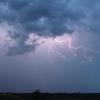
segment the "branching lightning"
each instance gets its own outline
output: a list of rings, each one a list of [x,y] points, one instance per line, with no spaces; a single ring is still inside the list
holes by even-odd
[[[54,54],[65,60],[67,60],[67,55],[66,55],[62,53],[58,50],[53,49],[56,47],[54,46],[61,46],[59,47],[64,46],[66,49],[67,50],[68,48],[74,57],[78,56],[77,52],[76,51],[82,50],[81,55],[81,56],[84,60],[81,61],[81,63],[88,63],[93,61],[93,57],[88,55],[88,51],[89,52],[96,54],[100,54],[100,51],[95,50],[84,46],[73,46],[73,38],[72,40],[71,36],[63,36],[61,37],[57,37],[53,39],[54,38],[48,38],[47,41],[45,39],[44,42],[45,44],[46,42],[48,47],[49,45],[49,52],[48,52],[50,56],[51,54],[54,55]]]
[[[53,37],[55,38],[50,37],[46,38],[48,37],[44,38],[45,37],[41,38],[35,36],[35,37],[40,39],[36,39],[39,41],[35,41],[39,44],[45,45],[46,50],[47,48],[48,55],[50,58],[50,60],[52,60],[52,56],[56,55],[57,56],[66,61],[68,57],[67,56],[66,52],[64,52],[63,54],[61,51],[60,52],[58,48],[60,47],[61,48],[64,50],[65,48],[65,51],[69,50],[67,51],[71,51],[69,52],[74,56],[72,57],[76,57],[84,59],[80,61],[82,62],[80,63],[88,63],[93,61],[93,57],[89,55],[89,53],[98,54],[100,54],[100,51],[95,50],[81,45],[82,46],[75,46],[73,42],[74,42],[73,36],[72,38],[70,35],[62,35],[64,36]],[[32,41],[34,42],[32,38],[32,36],[29,41],[29,44],[32,44],[31,40]],[[81,57],[79,57],[78,53],[76,52],[81,51],[81,54],[80,52]]]

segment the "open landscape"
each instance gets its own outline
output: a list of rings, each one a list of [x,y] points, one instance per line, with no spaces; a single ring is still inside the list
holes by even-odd
[[[0,100],[100,100],[100,0],[0,0]]]
[[[91,93],[87,94],[75,93],[71,94],[67,93],[0,93],[0,100],[100,100],[100,94],[98,93]]]

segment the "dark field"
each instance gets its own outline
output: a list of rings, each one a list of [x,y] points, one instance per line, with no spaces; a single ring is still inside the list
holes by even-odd
[[[100,100],[100,94],[98,93],[94,93],[96,94],[92,93],[87,94],[75,93],[71,94],[63,93],[46,93],[35,92],[31,93],[0,93],[0,100]]]

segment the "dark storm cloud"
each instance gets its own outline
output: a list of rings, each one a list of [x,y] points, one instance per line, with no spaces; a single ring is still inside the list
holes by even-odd
[[[99,0],[85,0],[80,2],[80,0],[0,0],[0,9],[1,7],[0,14],[0,22],[5,22],[9,25],[13,25],[16,29],[17,31],[13,32],[15,31],[12,32],[12,28],[10,31],[9,29],[9,34],[13,39],[17,40],[19,39],[17,46],[13,47],[10,48],[10,52],[12,53],[12,50],[14,54],[26,52],[33,50],[34,46],[33,47],[29,46],[26,45],[25,42],[27,40],[30,33],[34,33],[40,36],[51,36],[53,37],[59,35],[63,35],[64,33],[69,34],[73,33],[74,29],[74,28],[70,26],[73,24],[82,23],[90,28],[91,30],[98,31],[99,28],[97,28],[98,24],[92,21],[91,21],[94,14],[97,12],[97,13],[96,18],[98,15],[98,19],[100,17],[98,14],[98,12],[95,8],[100,9],[95,6],[98,4]],[[93,24],[97,24],[94,27],[89,23],[93,22]],[[84,22],[82,22],[82,19],[84,19]],[[91,12],[88,12],[89,11]],[[35,43],[34,44],[35,46]]]
[[[28,52],[34,51],[34,50],[36,46],[36,44],[33,46],[28,46],[24,44],[23,46],[23,44],[17,47],[11,47],[9,48],[11,52],[8,52],[8,56],[9,55],[22,54],[24,54]]]
[[[8,22],[10,24],[14,24],[19,23],[24,29],[26,33],[34,32],[40,35],[44,35],[45,32],[49,32],[45,34],[49,35],[47,34],[50,33],[54,35],[59,35],[65,33],[72,32],[73,30],[68,28],[67,26],[69,23],[69,21],[74,21],[72,22],[79,20],[79,19],[84,16],[80,13],[74,11],[66,7],[68,7],[69,0],[37,0],[6,0],[4,1],[1,1],[2,9],[5,9],[5,12],[1,13],[1,19]],[[6,1],[7,1],[8,2],[4,2]]]
[[[76,10],[82,9],[85,14],[85,18],[84,19],[81,23],[83,24],[85,28],[88,28],[91,32],[96,33],[100,33],[100,27],[99,29],[100,23],[100,12],[99,14],[100,8],[100,0],[81,0],[83,1],[79,0],[74,0],[76,1],[72,0],[75,2],[71,3],[73,5],[70,5],[76,8],[74,9],[78,9]]]

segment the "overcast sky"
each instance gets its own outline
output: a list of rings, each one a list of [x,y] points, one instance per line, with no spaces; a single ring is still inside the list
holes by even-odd
[[[47,92],[100,92],[100,77],[99,79],[100,73],[100,0],[0,0],[0,92],[32,92],[37,89]]]

